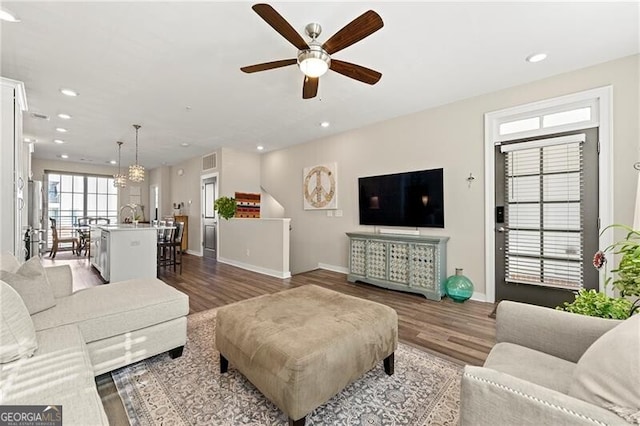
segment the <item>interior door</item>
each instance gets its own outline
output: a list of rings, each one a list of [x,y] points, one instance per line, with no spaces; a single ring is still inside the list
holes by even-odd
[[[495,216],[496,246],[495,253],[496,301],[510,300],[552,307],[574,299],[574,291],[580,288],[598,288],[598,272],[591,264],[593,254],[598,250],[598,155],[597,128],[583,130],[508,142],[496,147],[495,158],[496,205]]]
[[[203,238],[203,257],[216,259],[216,250],[217,238],[216,233],[217,219],[214,208],[214,203],[217,196],[216,192],[217,182],[216,176],[203,180],[202,190],[203,192],[202,220],[203,226],[202,232]]]

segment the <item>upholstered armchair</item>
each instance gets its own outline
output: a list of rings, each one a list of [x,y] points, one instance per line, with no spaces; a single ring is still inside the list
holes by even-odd
[[[497,312],[497,343],[490,353],[483,367],[466,366],[464,371],[461,387],[461,425],[481,426],[486,425],[601,425],[640,424],[640,315],[621,321],[590,317],[527,304],[504,301],[499,304]]]

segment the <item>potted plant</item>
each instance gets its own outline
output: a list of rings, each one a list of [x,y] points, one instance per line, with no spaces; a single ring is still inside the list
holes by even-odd
[[[214,205],[214,210],[217,211],[220,216],[226,220],[230,218],[234,217],[237,209],[237,204],[235,198],[231,197],[223,196],[215,200]]]
[[[605,228],[603,232],[610,228],[619,228],[626,231],[626,237],[603,250],[595,253],[593,261],[594,267],[599,270],[607,264],[605,252],[612,252],[612,254],[621,256],[618,267],[611,270],[612,275],[607,277],[605,281],[605,287],[610,283],[619,291],[620,297],[612,297],[594,290],[579,290],[573,302],[565,302],[563,306],[556,307],[558,309],[581,314],[606,318],[625,319],[636,313],[640,312],[640,232],[625,225],[614,224]],[[628,297],[635,297],[636,299],[633,303]]]

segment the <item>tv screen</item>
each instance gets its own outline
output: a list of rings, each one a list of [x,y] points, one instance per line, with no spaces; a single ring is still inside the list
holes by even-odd
[[[443,168],[359,178],[359,216],[361,225],[375,225],[444,228]]]

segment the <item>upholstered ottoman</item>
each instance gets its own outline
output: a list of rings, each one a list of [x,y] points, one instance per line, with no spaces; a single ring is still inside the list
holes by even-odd
[[[397,346],[397,314],[393,309],[381,304],[346,295],[313,285],[308,285],[278,293],[254,298],[220,308],[217,314],[216,342],[220,355],[220,368],[222,373],[226,372],[229,361],[270,400],[288,416],[290,424],[304,425],[305,416],[383,360],[386,373],[393,374],[393,354]]]

